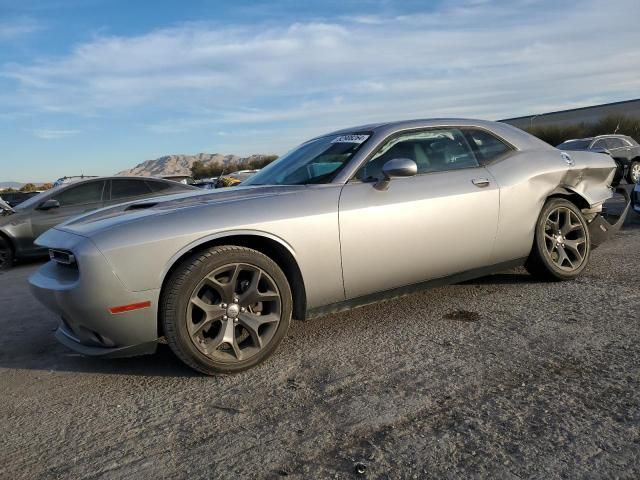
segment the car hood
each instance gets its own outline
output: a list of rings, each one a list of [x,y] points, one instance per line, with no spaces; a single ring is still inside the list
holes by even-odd
[[[197,191],[159,197],[153,197],[108,207],[70,219],[55,228],[85,236],[89,236],[93,233],[119,225],[156,215],[162,215],[182,209],[195,208],[202,208],[210,205],[240,202],[257,198],[291,194],[305,188],[305,186],[240,186],[210,191]]]

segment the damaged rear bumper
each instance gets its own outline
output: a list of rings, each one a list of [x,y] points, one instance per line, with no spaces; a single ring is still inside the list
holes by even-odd
[[[625,220],[631,204],[631,198],[625,187],[617,187],[616,192],[621,194],[625,200],[625,205],[620,216],[614,224],[609,223],[602,215],[597,215],[589,225],[589,229],[592,247],[596,247],[608,240],[620,230]]]

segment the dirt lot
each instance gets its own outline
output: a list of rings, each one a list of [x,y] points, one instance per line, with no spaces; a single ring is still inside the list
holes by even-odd
[[[57,320],[34,301],[25,284],[37,264],[18,267],[0,278],[0,478],[212,478],[216,477],[291,478],[640,478],[640,293],[638,286],[640,247],[640,219],[631,212],[630,223],[617,238],[596,250],[586,274],[577,281],[562,284],[536,283],[520,269],[465,284],[442,288],[304,323],[296,322],[278,352],[269,362],[249,372],[231,377],[205,378],[182,366],[164,345],[155,356],[124,360],[98,360],[75,356],[52,339]]]

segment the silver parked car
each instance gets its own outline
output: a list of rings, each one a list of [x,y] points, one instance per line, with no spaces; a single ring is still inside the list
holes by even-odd
[[[564,153],[510,125],[483,121],[453,119],[408,121],[355,127],[316,138],[304,143],[236,188],[150,199],[101,210],[66,222],[42,235],[36,242],[50,251],[51,260],[29,279],[36,297],[61,317],[57,339],[82,354],[114,357],[153,353],[161,336],[184,363],[206,374],[238,372],[260,363],[272,353],[285,335],[291,318],[304,319],[398,295],[420,288],[470,279],[523,263],[534,276],[552,280],[571,280],[586,268],[592,248],[621,226],[608,224],[599,214],[603,202],[612,196],[611,182],[617,166],[609,156],[585,152]]]

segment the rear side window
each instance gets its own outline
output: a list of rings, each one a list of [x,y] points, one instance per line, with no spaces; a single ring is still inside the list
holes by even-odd
[[[511,147],[493,135],[483,130],[475,129],[463,129],[465,136],[472,147],[480,163],[484,165],[512,151]]]
[[[146,181],[147,184],[150,188],[153,193],[160,192],[167,190],[172,186],[168,184],[163,182],[151,181]]]
[[[151,189],[144,180],[126,179],[121,180],[112,180],[111,191],[111,200],[115,200],[147,195],[152,193]]]
[[[62,207],[68,206],[90,204],[100,202],[101,203],[105,181],[100,181],[96,182],[90,182],[70,187],[51,198],[58,201]]]
[[[608,148],[613,149],[620,148],[625,146],[624,142],[621,139],[617,138],[607,138],[606,140],[608,147]]]

